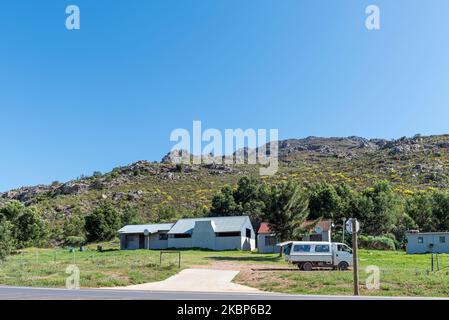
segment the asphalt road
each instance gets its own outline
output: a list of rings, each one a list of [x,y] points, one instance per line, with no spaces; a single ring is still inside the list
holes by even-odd
[[[0,300],[380,300],[390,299],[399,300],[422,299],[422,298],[411,298],[403,297],[397,298],[393,297],[380,297],[328,296],[306,295],[294,295],[270,293],[220,293],[198,292],[148,291],[119,290],[105,289],[85,289],[75,290],[48,288],[41,288],[19,287],[0,286]],[[434,299],[432,298],[423,298],[425,299]]]

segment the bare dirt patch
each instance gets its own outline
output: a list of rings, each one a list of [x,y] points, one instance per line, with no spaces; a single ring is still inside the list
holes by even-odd
[[[244,263],[229,261],[212,261],[205,265],[192,266],[195,268],[207,268],[225,270],[240,270],[239,274],[234,278],[233,282],[244,285],[260,289],[262,289],[262,284],[272,283],[274,287],[287,287],[291,281],[279,277],[279,273],[299,272],[298,268],[290,266],[269,265],[269,264]]]

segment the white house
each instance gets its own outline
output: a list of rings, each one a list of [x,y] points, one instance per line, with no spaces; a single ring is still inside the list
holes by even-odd
[[[230,250],[234,249],[247,250],[255,250],[255,234],[252,225],[248,216],[233,216],[231,217],[216,217],[184,219],[179,220],[175,223],[154,224],[140,225],[128,225],[119,230],[121,247],[122,250],[145,249],[189,248],[202,248],[214,250]]]
[[[301,227],[306,230],[308,230],[308,233],[297,240],[308,241],[320,241],[331,242],[331,232],[332,224],[331,220],[324,219],[317,222],[316,220],[309,220],[304,222]],[[277,253],[281,249],[276,245],[279,241],[272,231],[271,231],[267,222],[262,222],[258,230],[257,241],[257,245],[259,253]]]
[[[407,254],[430,253],[449,253],[449,232],[416,232],[408,232],[406,235],[407,239],[406,250]]]
[[[228,217],[214,217],[202,218],[182,219],[176,222],[168,233],[168,248],[202,248],[214,250],[230,250],[234,249],[247,250],[255,250],[255,234],[250,220],[248,216],[232,216]]]
[[[120,247],[122,250],[145,249],[166,249],[168,246],[168,232],[172,227],[175,223],[164,223],[162,224],[131,225],[125,226],[118,231],[120,236]]]

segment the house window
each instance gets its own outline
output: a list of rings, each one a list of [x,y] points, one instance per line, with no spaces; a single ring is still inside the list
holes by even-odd
[[[187,233],[184,233],[180,234],[175,234],[171,235],[173,239],[174,238],[191,238],[191,234]]]
[[[216,233],[216,237],[239,237],[241,236],[241,232],[218,232],[220,233]]]
[[[293,247],[293,251],[296,252],[310,252],[311,248],[311,246],[309,245],[296,245]]]
[[[316,245],[315,248],[315,252],[329,252],[330,250],[330,249],[329,245]]]
[[[423,243],[423,237],[418,237],[418,243],[421,244]]]
[[[439,239],[440,244],[441,243],[445,243],[446,241],[445,240],[445,236],[440,236]]]
[[[265,239],[265,245],[268,246],[275,246],[277,242],[277,240],[275,236],[266,236]]]
[[[168,240],[168,234],[164,233],[160,233],[159,236],[159,240]]]
[[[246,236],[247,238],[251,238],[251,229],[247,228],[246,229]]]

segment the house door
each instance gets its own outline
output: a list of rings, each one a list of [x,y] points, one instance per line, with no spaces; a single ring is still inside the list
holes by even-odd
[[[311,234],[310,237],[310,241],[322,241],[322,235],[320,234]]]
[[[139,234],[139,249],[143,249],[145,246],[145,237],[142,233],[140,236]]]

